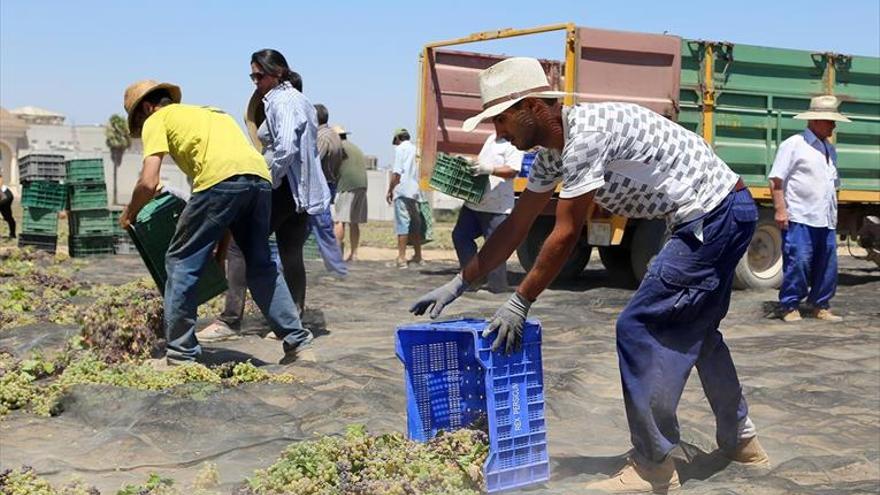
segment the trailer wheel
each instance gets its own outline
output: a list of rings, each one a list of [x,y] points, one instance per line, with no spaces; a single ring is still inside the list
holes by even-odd
[[[602,246],[598,247],[600,258],[604,267],[608,273],[609,279],[616,284],[629,287],[635,285],[636,279],[632,267],[630,249],[622,245],[616,246]]]
[[[555,217],[549,216],[539,216],[532,226],[526,238],[517,249],[517,254],[520,264],[524,270],[528,271],[533,267],[544,242],[552,231],[555,224]],[[582,235],[562,269],[556,280],[570,280],[579,276],[583,271],[589,261],[592,248],[586,241],[586,236]]]
[[[777,288],[781,285],[783,272],[782,251],[782,233],[774,221],[771,211],[762,209],[756,230],[745,254],[738,264],[735,270],[734,286],[738,289],[770,289]]]
[[[666,224],[664,220],[652,219],[654,220],[640,220],[635,228],[632,243],[630,244],[631,256],[631,265],[633,274],[640,283],[648,269],[649,264],[661,249],[668,237],[666,231]]]

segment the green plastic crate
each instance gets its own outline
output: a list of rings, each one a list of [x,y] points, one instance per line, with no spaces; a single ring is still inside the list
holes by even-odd
[[[488,175],[471,176],[467,160],[440,153],[437,157],[429,183],[431,187],[450,196],[473,203],[480,203],[488,183]]]
[[[69,189],[70,195],[70,210],[72,211],[105,208],[108,206],[107,193],[106,185],[102,183],[98,184],[79,184],[71,185]]]
[[[68,216],[70,233],[72,235],[88,235],[92,234],[115,235],[110,211],[106,209],[95,209],[93,210],[85,210],[71,211]]]
[[[110,209],[109,212],[111,219],[112,227],[114,235],[118,237],[124,237],[127,241],[128,237],[127,232],[119,225],[119,221],[122,211],[123,210],[116,208],[118,209]]]
[[[23,210],[23,228],[22,232],[26,233],[39,234],[57,235],[58,227],[58,211],[46,208],[26,207]]]
[[[99,255],[114,254],[114,237],[111,235],[70,235],[68,244],[70,257],[82,257]]]
[[[165,260],[167,251],[177,226],[177,222],[185,206],[185,201],[167,193],[159,195],[141,209],[137,216],[137,221],[129,227],[129,234],[135,246],[145,263],[160,292],[164,295],[167,273],[165,269]],[[197,303],[201,304],[224,292],[228,286],[220,265],[210,261],[203,271],[197,287]]]
[[[25,207],[33,207],[37,208],[50,209],[54,211],[64,210],[67,199],[67,187],[63,184],[57,182],[45,181],[35,181],[23,184],[22,199],[21,204]]]
[[[80,159],[68,160],[66,163],[66,174],[67,182],[72,184],[93,183],[104,183],[105,179],[103,159]]]

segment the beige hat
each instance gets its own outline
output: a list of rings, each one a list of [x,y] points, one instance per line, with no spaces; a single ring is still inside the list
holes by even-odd
[[[519,57],[514,57],[502,61],[480,72],[479,79],[483,111],[479,114],[466,120],[463,124],[463,131],[472,132],[480,122],[498,115],[521,100],[528,97],[543,98],[563,98],[567,93],[552,90],[546,75],[539,61],[533,58]]]
[[[350,132],[346,130],[343,126],[339,125],[336,125],[332,126],[332,131],[339,135],[345,135],[350,134]]]
[[[152,80],[141,80],[130,85],[126,90],[124,96],[124,107],[128,115],[128,123],[130,134],[134,137],[139,137],[141,131],[140,124],[136,127],[133,119],[137,113],[136,111],[144,97],[151,92],[158,89],[167,89],[174,103],[180,103],[182,94],[180,87],[169,83],[162,83]]]
[[[808,111],[796,115],[792,118],[800,120],[829,120],[843,122],[851,122],[851,120],[841,114],[837,111],[840,101],[836,96],[829,95],[813,97],[810,101],[810,106]]]
[[[258,151],[262,152],[262,144],[258,137],[258,129],[265,119],[265,105],[261,95],[255,90],[247,105],[244,119],[248,134],[251,139],[252,143]]]

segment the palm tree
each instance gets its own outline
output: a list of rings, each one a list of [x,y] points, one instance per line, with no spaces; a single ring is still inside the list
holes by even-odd
[[[118,204],[117,189],[117,183],[118,169],[121,165],[124,153],[129,147],[131,143],[127,121],[125,118],[117,114],[114,114],[110,116],[106,130],[106,144],[110,150],[113,164],[113,203]]]

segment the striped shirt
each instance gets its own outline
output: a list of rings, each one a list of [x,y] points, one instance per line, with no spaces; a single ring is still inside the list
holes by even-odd
[[[264,154],[269,162],[274,188],[278,187],[284,179],[288,180],[295,204],[300,212],[304,211],[310,214],[319,214],[328,208],[330,201],[330,192],[321,167],[317,144],[317,119],[314,107],[303,94],[293,88],[290,83],[285,81],[271,90],[263,97],[266,113],[265,125],[258,130],[258,136],[264,147]]]
[[[587,103],[565,108],[563,118],[566,139],[562,154],[548,149],[539,153],[530,171],[528,189],[537,192],[552,190],[561,181],[560,198],[571,198],[595,191],[594,202],[613,213],[630,218],[665,218],[670,227],[701,217],[711,211],[734,189],[738,176],[715,153],[703,138],[649,109],[634,104],[616,103]]]

